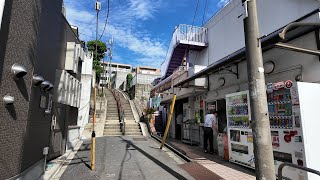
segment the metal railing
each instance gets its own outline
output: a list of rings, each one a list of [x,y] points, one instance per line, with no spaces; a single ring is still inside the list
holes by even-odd
[[[120,128],[123,136],[124,134],[125,136],[125,113],[122,107],[120,95],[120,92],[116,91],[118,90],[113,89],[112,92],[117,102],[118,111],[119,115],[120,123]]]
[[[207,44],[208,42],[208,32],[207,28],[203,27],[198,27],[184,24],[180,24],[175,28],[168,51],[166,56],[166,60],[163,62],[161,66],[167,66],[169,65],[169,62],[174,49],[180,41],[186,41],[191,44],[194,43],[202,43]],[[166,70],[167,67],[165,67]]]
[[[176,36],[176,42],[183,40],[196,42],[203,43],[207,43],[207,28],[203,27],[198,27],[184,24],[180,24],[175,30],[174,33],[175,38]]]
[[[173,72],[172,79],[174,79],[180,76],[186,72],[188,71],[188,70],[187,66],[180,66],[176,68]]]
[[[281,164],[280,165],[278,168],[278,180],[282,180],[283,179],[282,172],[283,168],[286,166],[288,166],[298,169],[312,173],[316,174],[316,175],[320,176],[320,172],[316,170],[302,166],[290,163],[285,162]]]

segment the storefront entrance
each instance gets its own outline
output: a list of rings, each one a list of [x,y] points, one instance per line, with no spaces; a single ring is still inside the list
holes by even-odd
[[[224,99],[218,99],[220,100],[210,101],[212,102],[207,102],[206,115],[208,112],[208,110],[214,110],[218,111],[218,133],[224,133],[224,131],[227,125],[226,110],[226,100]]]
[[[182,136],[182,124],[186,119],[186,112],[184,112],[183,104],[186,103],[188,103],[188,99],[180,99],[182,100],[177,100],[175,104],[175,134],[175,138],[181,140]]]

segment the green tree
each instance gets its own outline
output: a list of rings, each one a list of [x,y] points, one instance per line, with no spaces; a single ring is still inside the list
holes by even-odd
[[[101,61],[105,56],[106,50],[107,52],[107,47],[105,43],[101,41],[97,41],[97,59],[95,54],[96,50],[96,40],[92,40],[87,42],[87,47],[89,51],[93,52],[93,68],[96,72],[96,75],[97,79],[100,79],[100,76],[103,71],[103,68],[101,66]]]
[[[132,74],[127,74],[126,81],[126,89],[128,92],[130,88],[130,84],[133,78]]]

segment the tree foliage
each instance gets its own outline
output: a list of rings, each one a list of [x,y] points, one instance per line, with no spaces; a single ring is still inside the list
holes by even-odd
[[[126,90],[128,91],[130,88],[130,82],[131,82],[133,78],[132,74],[127,74],[126,81]]]
[[[106,50],[107,52],[107,47],[105,43],[101,41],[97,41],[97,59],[95,54],[96,50],[96,40],[91,40],[93,41],[88,41],[87,44],[88,51],[93,52],[93,68],[96,72],[96,75],[98,79],[99,79],[102,72],[103,72],[103,68],[101,66],[101,61],[105,56]]]

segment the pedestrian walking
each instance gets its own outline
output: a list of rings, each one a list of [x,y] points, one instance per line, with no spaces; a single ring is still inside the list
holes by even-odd
[[[176,119],[177,121],[177,128],[176,126],[177,130],[177,136],[176,134],[177,139],[181,140],[181,136],[182,132],[181,133],[182,127],[183,116],[182,113],[179,113]]]
[[[214,110],[209,110],[207,115],[205,116],[204,129],[204,150],[206,154],[208,151],[207,147],[208,145],[208,139],[209,141],[210,149],[209,153],[212,154],[213,152],[213,130],[217,131],[218,130],[217,125],[217,118],[218,112]]]

